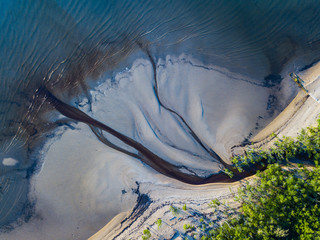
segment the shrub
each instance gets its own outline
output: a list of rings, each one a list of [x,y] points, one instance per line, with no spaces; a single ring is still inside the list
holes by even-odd
[[[151,238],[151,234],[149,229],[144,229],[143,232],[142,239],[145,240],[149,240]]]
[[[185,203],[182,208],[185,212],[187,209],[187,205]]]
[[[211,236],[215,239],[314,239],[320,238],[320,222],[319,224],[320,208],[319,204],[320,196],[320,166],[316,163],[315,169],[299,168],[286,170],[281,168],[279,164],[270,165],[265,172],[256,174],[258,177],[253,184],[245,183],[239,190],[238,200],[241,204],[239,214],[234,218],[230,219],[223,223],[221,227],[215,229]]]
[[[158,218],[156,222],[156,223],[158,227],[159,230],[162,225],[162,219],[160,218]]]
[[[176,216],[179,214],[179,208],[175,207],[172,205],[169,207],[169,209],[175,217]]]
[[[196,228],[192,225],[188,224],[184,224],[183,227],[185,231],[190,230],[192,230]]]
[[[232,160],[233,163],[238,170],[242,171],[249,165],[259,164],[263,166],[266,164],[278,163],[287,164],[293,159],[296,158],[307,160],[316,161],[320,160],[320,117],[317,121],[317,126],[313,127],[309,127],[301,131],[296,139],[289,137],[278,138],[277,134],[272,134],[271,137],[275,137],[277,139],[274,144],[274,147],[272,147],[268,150],[256,149],[248,147],[244,155],[235,156]]]

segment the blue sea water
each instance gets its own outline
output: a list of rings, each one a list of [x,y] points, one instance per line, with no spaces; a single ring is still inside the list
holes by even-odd
[[[267,76],[277,76],[285,65],[295,58],[300,58],[301,68],[319,60],[320,52],[320,1],[278,0],[261,1],[257,0],[213,0],[201,1],[181,0],[165,1],[119,0],[115,1],[97,0],[76,0],[72,1],[60,0],[0,0],[0,141],[0,160],[11,156],[18,160],[19,164],[13,167],[0,164],[0,226],[5,227],[21,216],[26,216],[26,221],[32,214],[32,205],[27,196],[29,189],[28,180],[38,166],[31,150],[37,146],[40,137],[46,138],[45,131],[54,129],[54,125],[48,127],[48,120],[40,114],[51,107],[35,100],[34,96],[41,86],[46,85],[58,96],[66,101],[72,96],[88,90],[85,79],[95,79],[100,73],[114,68],[139,48],[139,44],[149,49],[156,59],[168,55],[186,53],[204,63],[209,63],[254,78],[262,83]]]

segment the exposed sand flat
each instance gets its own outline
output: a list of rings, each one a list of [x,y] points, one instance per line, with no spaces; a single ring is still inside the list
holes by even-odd
[[[282,109],[283,105],[289,101],[297,88],[284,77],[281,90],[256,79],[252,79],[214,66],[206,66],[187,56],[182,55],[178,57],[171,56],[157,61],[155,73],[151,62],[146,58],[136,59],[130,67],[123,69],[112,75],[101,76],[100,84],[90,91],[91,107],[87,99],[76,99],[72,104],[92,118],[131,138],[185,173],[204,178],[217,173],[223,168],[221,163],[210,154],[211,150],[227,161],[232,153],[232,147],[258,134]],[[215,197],[224,198],[230,196],[229,187],[238,185],[214,184],[192,186],[162,175],[138,159],[111,148],[99,140],[87,124],[71,122],[58,128],[55,133],[38,154],[42,156],[43,165],[39,173],[32,177],[29,197],[35,204],[33,217],[10,233],[1,233],[0,238],[8,240],[23,239],[27,240],[40,239],[85,239],[102,229],[93,239],[111,239],[118,235],[120,239],[136,238],[147,224],[151,226],[157,218],[165,214],[169,220],[168,208],[172,204],[179,206],[185,203],[195,210],[208,211],[207,203]],[[291,115],[302,114],[288,126],[284,117],[276,118],[264,135],[266,136],[277,127],[283,132],[294,132],[288,130],[290,126],[299,129],[302,122],[306,125],[311,113],[315,115],[319,109],[315,101],[310,98],[303,102],[303,97],[300,93],[294,101],[306,108],[297,108],[295,104],[290,104],[288,110]],[[138,154],[137,149],[130,147],[105,131],[100,131],[102,137],[133,155]],[[158,99],[154,90],[154,73],[156,75],[159,90]],[[165,106],[177,114],[173,114],[159,104],[159,97]],[[170,222],[181,229],[181,222]],[[310,79],[311,86],[316,86],[316,82]],[[282,101],[273,102],[269,100],[278,99]],[[193,130],[192,135],[187,127]],[[123,219],[127,219],[116,227]],[[110,220],[110,224],[103,228]]]

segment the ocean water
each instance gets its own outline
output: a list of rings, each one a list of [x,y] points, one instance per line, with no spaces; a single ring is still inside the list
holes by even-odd
[[[54,178],[35,178],[48,171],[48,176],[53,173],[46,169],[47,151],[53,151],[46,142],[52,139],[64,138],[63,134],[55,129],[77,129],[77,125],[69,119],[58,114],[53,105],[40,92],[44,86],[59,99],[82,110],[92,117],[145,145],[150,150],[169,162],[183,168],[186,173],[195,173],[202,177],[218,172],[220,164],[203,148],[210,148],[223,159],[228,158],[228,149],[234,144],[239,144],[266,125],[286,106],[296,93],[293,86],[286,82],[286,72],[291,71],[297,72],[312,65],[320,59],[320,5],[318,1],[235,1],[179,1],[110,1],[0,0],[0,161],[0,225],[5,233],[3,239],[10,239],[16,229],[22,228],[35,217],[42,218],[37,202],[44,207],[46,202],[36,194],[29,194],[34,190],[53,188]],[[93,204],[94,216],[100,216],[97,221],[102,227],[116,212],[98,211],[97,204]],[[153,68],[149,55],[154,60],[159,86],[159,98],[154,95]],[[184,119],[184,123],[158,103],[160,97],[162,103]],[[112,142],[128,151],[135,151],[109,136]],[[80,238],[94,233],[99,229],[82,230]],[[252,128],[260,115],[267,120],[259,122],[259,129]],[[133,181],[127,187],[135,185],[136,172],[129,181]],[[56,172],[63,168],[63,162],[53,168]],[[233,128],[239,120],[243,119],[244,124]],[[192,135],[186,124],[194,130]],[[58,158],[64,160],[63,151]],[[103,214],[111,215],[103,220]],[[194,138],[194,134],[198,135],[199,141]],[[236,83],[229,79],[238,79]],[[79,170],[79,175],[85,174]]]

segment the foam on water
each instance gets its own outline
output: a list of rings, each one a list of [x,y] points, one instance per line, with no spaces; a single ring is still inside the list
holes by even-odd
[[[8,166],[15,166],[18,162],[16,159],[12,158],[4,158],[2,162],[3,165]]]

